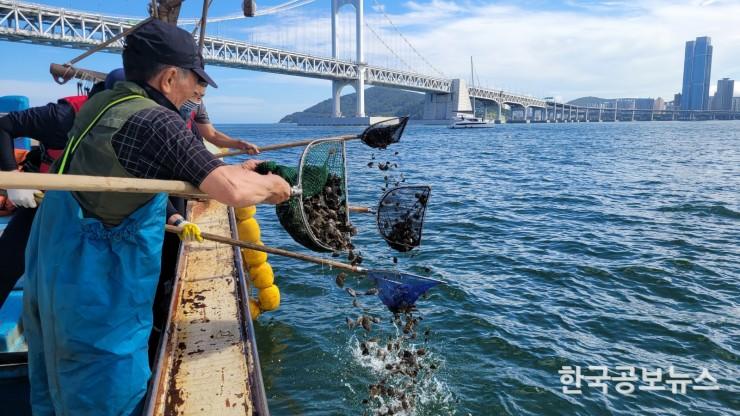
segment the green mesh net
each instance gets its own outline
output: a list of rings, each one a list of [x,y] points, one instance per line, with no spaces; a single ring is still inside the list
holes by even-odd
[[[300,184],[302,194],[276,206],[276,213],[282,226],[296,242],[313,251],[324,252],[348,250],[351,246],[350,238],[351,226],[349,222],[346,180],[345,151],[344,141],[333,139],[321,139],[313,142],[304,149],[298,169],[278,165],[273,162],[266,162],[258,166],[257,171],[261,173],[272,172],[280,175],[293,186]]]
[[[298,172],[296,168],[280,165],[273,161],[267,161],[261,163],[256,167],[255,172],[262,174],[273,173],[279,175],[288,182],[291,186],[295,186],[297,182],[297,178]]]

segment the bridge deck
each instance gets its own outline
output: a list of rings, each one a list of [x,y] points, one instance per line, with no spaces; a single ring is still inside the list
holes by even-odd
[[[208,63],[214,65],[344,82],[356,81],[364,71],[365,84],[384,86],[429,93],[453,94],[453,80],[350,61],[312,55],[251,44],[240,41],[205,37],[204,55]],[[0,40],[5,40],[84,49],[90,48],[120,33],[136,23],[137,19],[102,15],[12,0],[0,0]],[[467,88],[467,96],[524,109],[541,109],[551,121],[557,121],[559,113],[563,119],[574,120],[579,118],[578,113],[588,109],[572,105],[549,102],[535,97],[499,90],[473,86]],[[740,112],[682,112],[675,119],[703,119],[707,118],[740,119]],[[119,41],[112,44],[106,51],[118,53],[123,44]]]

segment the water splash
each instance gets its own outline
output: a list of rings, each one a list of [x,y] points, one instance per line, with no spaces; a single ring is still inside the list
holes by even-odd
[[[359,336],[354,334],[349,338],[347,346],[353,361],[369,372],[370,381],[368,385],[367,396],[360,400],[370,415],[449,415],[456,414],[454,397],[446,382],[440,376],[438,370],[444,366],[444,359],[429,350],[429,330],[421,342],[410,338],[409,334],[404,332],[404,326],[398,324],[399,320],[394,319],[385,327],[386,331],[376,329],[375,337],[369,338],[364,334]]]

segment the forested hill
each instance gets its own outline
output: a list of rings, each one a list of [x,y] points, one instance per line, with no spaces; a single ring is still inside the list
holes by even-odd
[[[365,90],[365,108],[367,116],[400,116],[409,115],[413,119],[420,119],[423,114],[423,106],[424,94],[383,87],[372,87]],[[328,99],[302,111],[287,115],[280,120],[281,123],[299,122],[302,117],[330,117],[332,112],[332,100]],[[341,107],[343,114],[350,116],[354,114],[356,106],[356,92],[341,97]]]
[[[583,97],[569,101],[566,103],[577,106],[590,107],[598,107],[602,105],[606,105],[615,101],[614,99],[607,99],[596,97],[590,96],[586,96],[588,97]]]

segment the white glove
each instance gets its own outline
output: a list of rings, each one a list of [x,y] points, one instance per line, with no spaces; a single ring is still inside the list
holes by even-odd
[[[37,203],[33,193],[39,193],[42,191],[30,189],[8,189],[7,192],[8,197],[13,203],[15,205],[19,207],[30,208],[37,208]]]

